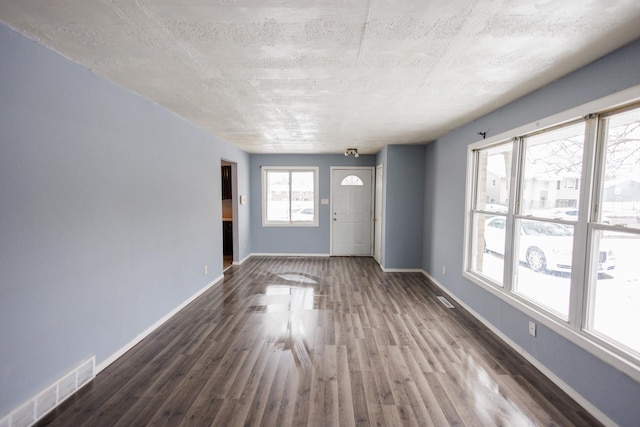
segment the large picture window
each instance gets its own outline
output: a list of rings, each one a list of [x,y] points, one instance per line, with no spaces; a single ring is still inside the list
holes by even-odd
[[[318,226],[318,168],[272,167],[263,167],[262,171],[263,193],[263,225],[270,226]]]
[[[640,250],[640,105],[594,114],[543,129],[494,141],[480,142],[469,147],[469,176],[465,276],[493,291],[512,304],[525,306],[528,312],[541,313],[540,319],[553,319],[548,323],[554,328],[565,328],[564,334],[575,334],[599,348],[606,348],[629,361],[640,371],[640,335],[635,327],[640,323],[640,264],[636,261]]]

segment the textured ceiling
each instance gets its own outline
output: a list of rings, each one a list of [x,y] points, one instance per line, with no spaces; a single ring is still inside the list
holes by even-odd
[[[0,0],[0,20],[103,76],[163,106],[203,128],[252,153],[337,153],[356,146],[363,153],[376,153],[383,145],[427,142],[525,94],[639,37],[640,33],[640,0],[495,0],[491,1],[449,0]]]

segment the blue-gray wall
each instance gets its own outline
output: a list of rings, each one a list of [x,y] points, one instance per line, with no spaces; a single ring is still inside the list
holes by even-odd
[[[383,249],[384,257],[383,268],[388,269],[421,269],[423,246],[422,242],[424,210],[425,183],[424,179],[425,155],[425,145],[388,145],[386,149],[386,160],[384,177],[386,184],[385,215],[384,222],[385,236]]]
[[[619,425],[636,425],[640,419],[640,384],[545,327],[540,326],[537,338],[529,337],[527,330],[528,317],[516,309],[462,277],[466,158],[467,146],[478,139],[477,132],[485,131],[492,136],[633,86],[640,84],[640,44],[639,40],[555,82],[469,124],[455,130],[427,146],[425,157],[425,208],[423,242],[423,268],[454,294],[491,323]],[[446,275],[441,274],[443,264],[447,267]]]
[[[320,198],[330,198],[330,166],[373,166],[384,164],[384,180],[386,188],[385,209],[385,217],[383,227],[383,267],[389,269],[420,269],[422,261],[422,235],[425,191],[424,170],[425,145],[392,145],[386,147],[375,156],[367,155],[357,158],[340,155],[269,155],[251,154],[250,159],[250,186],[252,190],[251,217],[251,234],[253,253],[279,254],[330,254],[330,225],[331,217],[328,205],[320,205],[319,227],[262,227],[261,166],[319,166],[319,186]]]
[[[220,158],[237,161],[239,194],[249,194],[249,155],[192,125],[164,109],[101,78],[0,23],[0,416],[6,414],[95,353],[99,364],[222,273],[221,201]],[[236,237],[247,244],[240,257],[250,252],[248,204],[239,207],[240,234]],[[209,265],[209,275],[202,273],[205,264]]]
[[[326,255],[330,254],[330,205],[319,205],[319,227],[262,227],[262,201],[261,166],[310,166],[319,168],[319,198],[330,199],[330,166],[351,166],[356,167],[375,166],[375,156],[369,155],[362,155],[357,158],[351,156],[347,157],[343,155],[281,155],[251,154],[250,160],[251,216],[251,225],[252,252],[259,254],[317,254]]]

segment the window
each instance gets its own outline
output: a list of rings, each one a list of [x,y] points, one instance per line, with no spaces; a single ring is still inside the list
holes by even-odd
[[[495,284],[501,286],[503,281],[503,259],[505,251],[505,224],[508,207],[510,180],[510,172],[513,154],[513,143],[505,143],[484,149],[478,150],[476,154],[477,164],[477,185],[475,189],[475,203],[473,217],[474,231],[472,249],[472,257],[473,269],[489,279]],[[496,181],[496,187],[492,183]]]
[[[353,175],[349,175],[342,179],[340,186],[363,186],[364,184],[362,180],[357,176]]]
[[[594,114],[545,129],[496,141],[484,140],[469,147],[469,176],[465,268],[464,275],[515,305],[526,307],[528,312],[541,313],[540,319],[552,319],[547,324],[565,335],[577,336],[596,353],[604,347],[631,362],[636,376],[640,378],[640,335],[634,327],[640,323],[640,264],[636,261],[640,248],[640,104],[626,108]]]
[[[262,179],[263,185],[263,226],[318,226],[318,168],[274,167],[263,167]]]
[[[530,184],[520,195],[521,214],[515,214],[514,253],[518,254],[513,284],[513,291],[537,304],[542,306],[564,319],[568,319],[573,243],[574,224],[565,221],[575,221],[577,217],[568,215],[566,209],[550,209],[556,205],[556,198],[570,196],[578,202],[579,198],[578,190],[574,189],[575,177],[582,175],[582,161],[584,150],[585,122],[581,121],[568,126],[564,126],[521,138],[519,142],[523,152],[521,179]],[[541,183],[559,180],[565,182],[564,189],[556,192],[555,196],[542,188]],[[554,272],[541,280],[538,273],[542,271]]]
[[[599,158],[601,166],[596,178],[597,203],[596,217],[589,225],[593,256],[589,265],[591,271],[586,324],[586,329],[592,333],[609,340],[640,357],[640,334],[637,330],[640,320],[640,266],[637,261],[640,250],[640,108],[602,116],[599,125],[601,154]]]

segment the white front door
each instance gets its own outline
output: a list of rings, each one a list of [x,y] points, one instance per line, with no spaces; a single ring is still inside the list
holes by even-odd
[[[383,202],[382,198],[383,190],[383,165],[379,165],[376,167],[375,188],[374,231],[374,258],[380,265],[382,260],[382,210]]]
[[[337,168],[332,168],[332,205],[332,255],[343,256],[372,256],[372,208],[373,168]]]

